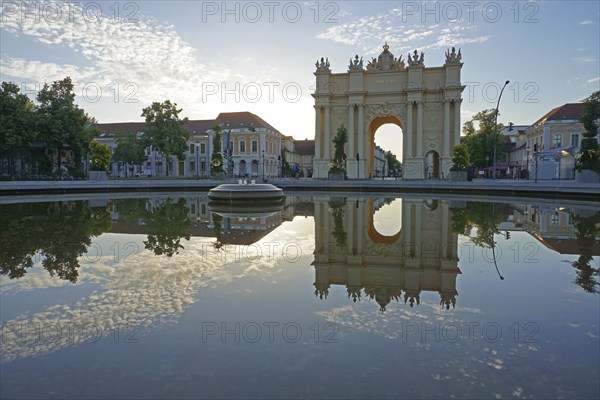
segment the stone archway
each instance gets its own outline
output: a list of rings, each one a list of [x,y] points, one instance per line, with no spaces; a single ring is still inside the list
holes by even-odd
[[[373,118],[368,125],[368,135],[369,139],[368,144],[368,150],[366,154],[366,158],[367,170],[370,177],[375,177],[375,158],[374,154],[375,150],[375,135],[379,127],[383,126],[382,125],[391,123],[396,125],[402,129],[402,124],[398,116],[392,115],[388,115],[386,116],[378,116]]]
[[[425,175],[425,179],[440,179],[440,158],[438,152],[431,150],[426,153],[423,166],[424,166]]]
[[[313,178],[328,178],[328,168],[334,152],[332,140],[341,125],[348,129],[348,141],[345,152],[348,156],[346,164],[348,179],[364,179],[373,176],[373,134],[380,125],[391,122],[400,126],[403,132],[403,178],[408,179],[425,179],[424,163],[426,152],[433,150],[439,155],[438,171],[448,171],[451,166],[451,149],[460,142],[460,116],[461,94],[465,87],[461,83],[462,54],[453,48],[447,51],[445,63],[440,67],[426,68],[424,61],[424,53],[415,51],[407,56],[406,62],[401,57],[397,58],[389,51],[389,46],[385,43],[382,53],[364,66],[363,60],[356,55],[349,63],[347,73],[332,73],[329,61],[323,58],[316,63],[315,117],[315,155],[313,165]]]

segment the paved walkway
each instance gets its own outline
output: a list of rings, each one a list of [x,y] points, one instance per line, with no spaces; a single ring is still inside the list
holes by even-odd
[[[341,192],[422,193],[443,193],[512,196],[526,195],[547,198],[573,198],[600,199],[600,184],[578,184],[573,180],[548,180],[535,182],[530,180],[505,180],[477,179],[471,182],[452,182],[445,180],[402,180],[390,179],[350,180],[340,181],[309,179],[274,178],[267,181],[289,191],[308,191],[317,192],[328,191]],[[206,191],[224,182],[215,180],[165,179],[150,179],[145,178],[132,180],[84,181],[0,181],[0,196],[52,193],[88,193],[109,192]],[[238,180],[229,180],[230,183]]]

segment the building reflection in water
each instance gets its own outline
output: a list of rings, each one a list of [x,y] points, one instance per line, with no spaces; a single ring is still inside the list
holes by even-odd
[[[378,302],[383,313],[392,300],[403,301],[412,307],[420,302],[421,291],[438,291],[441,305],[448,309],[456,305],[456,278],[461,272],[457,264],[457,235],[451,231],[451,212],[447,201],[429,201],[410,199],[402,199],[402,222],[398,232],[390,236],[383,235],[374,228],[374,213],[381,203],[374,198],[349,198],[341,199],[314,199],[315,209],[315,255],[313,264],[315,269],[315,294],[322,299],[326,298],[332,285],[345,285],[349,300],[358,301],[363,295]]]

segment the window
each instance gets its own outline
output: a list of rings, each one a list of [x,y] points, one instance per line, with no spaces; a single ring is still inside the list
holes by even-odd
[[[256,141],[252,141],[251,145],[252,147],[252,153],[254,153],[258,152],[258,142]]]
[[[246,153],[246,144],[245,139],[244,141],[240,141],[239,144],[239,152],[242,153]]]
[[[559,225],[559,214],[558,212],[554,212],[551,216],[551,224],[554,225]]]
[[[191,154],[195,154],[195,146],[193,143],[189,145],[189,153]]]
[[[579,147],[580,143],[580,137],[579,133],[577,133],[571,135],[571,146],[578,147]]]
[[[192,174],[195,174],[197,172],[195,167],[195,163],[192,159],[192,161],[190,161],[190,170]]]
[[[562,147],[562,132],[560,133],[554,133],[553,135],[552,146],[553,148]]]
[[[191,206],[191,214],[196,214],[196,205],[192,203]]]
[[[201,143],[200,146],[200,150],[201,154],[205,154],[206,152],[206,145],[205,143]]]

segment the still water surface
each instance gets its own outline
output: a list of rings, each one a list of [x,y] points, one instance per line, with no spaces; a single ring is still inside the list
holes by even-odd
[[[544,204],[475,202],[468,199],[379,198],[310,196],[288,197],[284,206],[257,205],[234,209],[210,206],[205,195],[154,195],[142,198],[122,198],[4,204],[0,206],[2,248],[0,306],[2,329],[0,356],[1,398],[246,398],[293,397],[342,398],[598,398],[600,394],[599,302],[600,208],[589,204]]]

